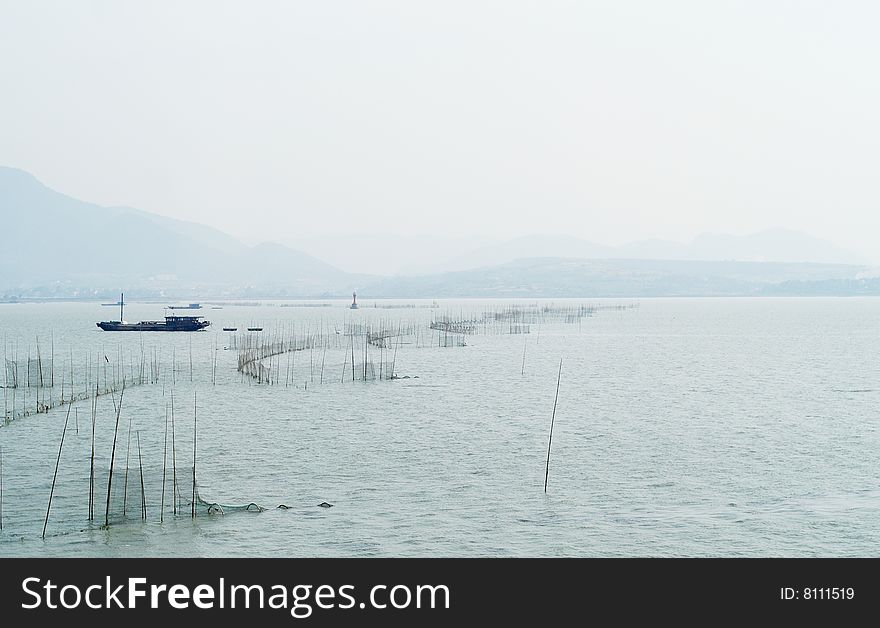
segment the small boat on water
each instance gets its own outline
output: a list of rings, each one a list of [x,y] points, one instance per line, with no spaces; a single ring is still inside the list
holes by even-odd
[[[168,309],[173,310],[197,310],[202,308],[201,303],[188,303],[190,304],[179,306],[168,306]]]
[[[103,321],[95,324],[104,331],[164,331],[175,332],[198,331],[210,326],[210,322],[199,316],[179,316],[175,315],[165,316],[163,321],[143,321],[136,323],[131,323],[124,321],[124,299],[122,294],[119,301],[120,313],[119,321]]]

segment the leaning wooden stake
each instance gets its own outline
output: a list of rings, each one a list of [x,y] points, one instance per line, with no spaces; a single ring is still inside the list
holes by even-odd
[[[68,408],[61,439],[58,455],[56,461],[56,465],[53,477],[44,525],[42,532],[42,538],[45,538],[48,521],[58,472],[63,445],[69,419],[71,405]]]
[[[108,479],[108,484],[105,514],[105,527],[109,526],[109,512],[111,493],[113,470],[114,465],[118,431],[123,397],[125,388],[123,386],[120,396],[119,403],[116,408],[117,412],[114,433],[113,444],[111,454],[111,458]]]
[[[562,362],[560,358],[560,362],[558,375],[556,392],[551,421],[551,425],[548,443],[548,447],[545,474],[544,491],[546,494],[549,474],[549,465],[552,440],[553,427],[555,422],[555,417],[558,400],[559,389],[561,380]]]
[[[400,345],[400,333],[398,328],[398,337],[396,340],[394,353],[392,358],[390,379],[393,380],[395,379],[395,374],[396,360],[398,349]]]
[[[142,464],[141,447],[140,448],[139,429],[136,433],[138,453],[139,465],[141,492],[142,517],[145,522],[147,518],[144,481]]]

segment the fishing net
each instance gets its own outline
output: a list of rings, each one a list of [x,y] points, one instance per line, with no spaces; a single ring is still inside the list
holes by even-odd
[[[199,490],[197,481],[193,492],[193,466],[178,466],[175,473],[173,467],[165,468],[150,466],[139,467],[136,460],[132,465],[131,455],[126,473],[125,456],[124,450],[115,467],[110,488],[109,509],[107,499],[107,485],[109,474],[105,471],[96,478],[94,521],[106,520],[112,525],[136,520],[163,520],[179,516],[191,517],[264,512],[268,509],[256,503],[227,504],[203,498]],[[277,508],[287,510],[289,506],[280,503]]]

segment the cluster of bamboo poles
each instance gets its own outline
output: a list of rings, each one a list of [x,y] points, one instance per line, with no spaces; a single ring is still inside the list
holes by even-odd
[[[526,305],[513,304],[492,308],[484,308],[478,311],[465,312],[461,310],[454,312],[446,311],[435,316],[430,323],[430,329],[441,333],[467,335],[530,334],[532,325],[537,325],[540,334],[540,325],[560,323],[580,325],[583,319],[591,317],[600,310],[622,310],[638,307],[638,304],[580,304],[574,305],[534,304]],[[454,346],[438,342],[438,346]]]
[[[315,327],[297,336],[295,329],[288,335],[281,330],[270,336],[246,335],[237,339],[238,353],[238,372],[250,380],[261,384],[298,386],[300,381],[306,389],[310,384],[322,384],[333,379],[327,371],[327,350],[344,350],[341,381],[379,379],[393,379],[400,339],[415,332],[417,325],[396,323],[369,325],[351,322],[345,324],[342,331],[337,328],[331,333]],[[308,352],[308,363],[307,376],[302,380],[296,379],[296,353]],[[379,353],[377,370],[375,359],[376,349]]]
[[[295,371],[295,353],[309,351],[309,379],[314,381],[316,372],[319,382],[323,384],[326,361],[326,353],[332,339],[329,334],[310,331],[296,335],[295,330],[288,336],[279,331],[270,336],[254,335],[246,335],[239,337],[236,344],[239,348],[237,359],[237,369],[239,373],[258,383],[291,386]],[[282,355],[287,357],[286,369],[282,368]],[[316,361],[315,352],[318,348],[320,355],[320,362]]]
[[[3,384],[4,411],[2,425],[27,416],[48,412],[54,408],[99,396],[121,392],[122,388],[158,383],[162,370],[161,351],[155,347],[147,351],[142,342],[138,352],[125,353],[119,344],[114,351],[91,351],[75,359],[72,347],[66,356],[56,356],[54,338],[50,343],[48,355],[43,351],[38,337],[34,346],[24,350],[17,344],[4,341]]]
[[[403,343],[417,347],[459,347],[467,345],[466,336],[481,334],[530,334],[534,325],[539,325],[555,323],[577,323],[603,309],[627,309],[636,306],[632,304],[571,305],[533,304],[529,305],[508,305],[474,311],[440,312],[433,316],[426,327],[413,321],[405,323],[392,318],[359,323],[352,319],[343,324],[342,330],[335,324],[332,330],[322,322],[314,324],[298,335],[295,329],[277,329],[271,334],[239,333],[230,337],[230,344],[238,349],[238,372],[250,381],[262,384],[304,387],[317,383],[321,384],[334,379],[327,374],[327,350],[344,349],[341,381],[396,379],[396,352]],[[296,352],[309,352],[308,376],[301,380],[295,376]],[[376,358],[370,354],[371,347],[379,350],[378,367]],[[386,361],[383,351],[393,352],[394,357]]]
[[[148,503],[146,486],[144,478],[144,461],[139,429],[134,429],[129,417],[125,438],[126,444],[124,469],[118,469],[117,459],[120,443],[123,403],[126,388],[122,387],[118,399],[113,395],[114,419],[112,446],[107,474],[106,500],[104,506],[103,528],[109,527],[114,514],[127,518],[130,510],[140,511],[140,518],[146,522],[148,517]],[[172,515],[184,514],[186,499],[181,492],[181,470],[179,464],[174,393],[173,388],[165,405],[161,495],[159,505],[159,521],[163,523],[167,509],[166,501],[170,501]],[[91,425],[89,465],[89,483],[87,513],[87,521],[93,521],[101,516],[96,513],[96,501],[99,497],[95,466],[96,452],[97,396],[91,396]],[[192,474],[189,515],[194,519],[197,515],[197,506],[202,503],[197,490],[197,469],[198,405],[197,394],[193,392]],[[69,404],[64,422],[55,465],[41,537],[46,536],[66,437],[73,404]],[[111,508],[115,475],[123,474],[121,514],[113,513]],[[136,455],[138,478],[131,477],[131,481],[139,483],[139,501],[132,509],[129,504],[128,499],[130,492],[129,483]],[[170,479],[171,485],[171,499],[166,500],[166,490]],[[0,522],[2,522],[2,510],[0,510]],[[132,436],[134,436],[134,449],[132,445]]]

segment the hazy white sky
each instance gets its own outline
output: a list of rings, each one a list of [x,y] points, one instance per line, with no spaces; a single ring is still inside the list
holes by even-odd
[[[122,204],[209,224],[246,237],[283,238],[354,232],[513,235],[559,232],[609,244],[647,237],[685,239],[705,230],[738,233],[776,226],[806,230],[875,257],[880,223],[880,71],[880,4],[874,2],[746,1],[657,1],[339,2],[161,2],[0,0],[0,164],[26,169],[52,187],[79,198],[105,204]]]

